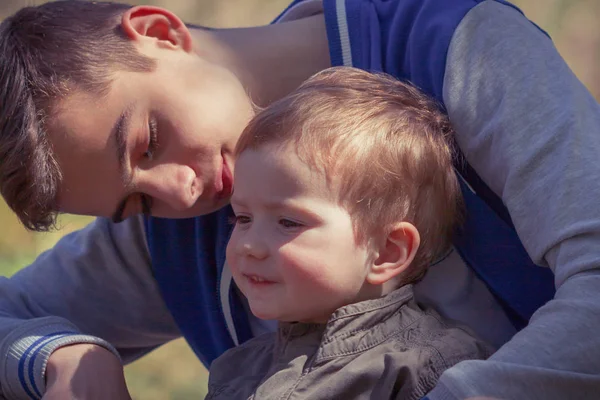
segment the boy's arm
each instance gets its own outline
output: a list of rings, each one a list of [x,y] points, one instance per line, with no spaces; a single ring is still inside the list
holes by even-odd
[[[120,356],[127,362],[178,336],[179,332],[163,302],[152,275],[142,221],[140,217],[130,219],[120,224],[114,224],[104,219],[98,219],[84,229],[64,237],[53,249],[43,254],[31,265],[9,278],[0,277],[0,358],[0,390],[8,399],[39,398],[44,392],[44,372],[48,358],[54,350],[73,344],[97,344]]]
[[[592,398],[597,396],[600,379],[600,261],[600,107],[563,61],[548,38],[513,8],[494,1],[485,1],[472,9],[461,22],[453,36],[448,53],[444,83],[444,101],[457,134],[457,140],[468,161],[495,193],[502,197],[525,248],[536,263],[549,266],[554,271],[557,291],[554,299],[537,311],[528,325],[487,361],[466,361],[444,373],[437,388],[429,396],[430,400],[477,397],[545,399]]]

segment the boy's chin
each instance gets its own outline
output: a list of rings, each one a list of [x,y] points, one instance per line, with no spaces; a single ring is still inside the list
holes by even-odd
[[[202,203],[198,203],[188,209],[184,210],[170,210],[161,215],[157,214],[156,216],[161,218],[178,219],[185,219],[199,217],[205,215],[210,214],[219,210],[229,204],[229,198],[223,198],[225,199],[220,199],[212,203],[207,204],[203,202]]]

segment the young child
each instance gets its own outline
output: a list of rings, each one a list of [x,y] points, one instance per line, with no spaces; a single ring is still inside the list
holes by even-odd
[[[554,400],[595,397],[600,385],[600,325],[600,239],[600,134],[600,106],[565,64],[548,37],[506,1],[447,0],[443,1],[296,0],[270,25],[236,29],[189,29],[177,16],[161,7],[69,0],[24,8],[0,24],[0,81],[2,104],[0,115],[0,192],[26,226],[38,230],[49,229],[60,212],[100,216],[92,225],[70,235],[13,277],[0,280],[0,398],[83,398],[85,392],[104,399],[127,399],[123,365],[182,335],[205,366],[229,349],[263,332],[259,320],[246,309],[225,265],[225,249],[233,226],[229,224],[232,152],[252,113],[251,101],[265,107],[288,94],[309,76],[331,65],[349,65],[366,70],[379,70],[412,82],[442,103],[456,130],[454,137],[464,161],[455,166],[474,191],[464,191],[468,216],[455,243],[457,251],[434,268],[415,290],[417,299],[468,325],[501,350],[491,359],[466,361],[446,371],[429,397],[433,400],[479,396]]]
[[[446,256],[451,248],[451,235],[462,207],[459,187],[452,165],[451,126],[436,104],[413,87],[386,76],[349,68],[333,68],[315,75],[293,93],[260,112],[247,126],[236,147],[235,186],[232,202],[236,224],[227,249],[227,259],[235,281],[256,317],[280,321],[278,332],[262,335],[226,352],[211,365],[208,399],[384,399],[388,398],[417,399],[429,393],[444,370],[465,359],[484,359],[492,353],[489,347],[466,330],[442,319],[435,311],[422,309],[413,299],[412,283],[423,277],[428,266]]]

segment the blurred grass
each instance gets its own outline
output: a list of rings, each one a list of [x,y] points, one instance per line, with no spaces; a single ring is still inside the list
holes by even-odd
[[[551,34],[557,47],[572,69],[596,97],[600,98],[600,26],[600,0],[517,0],[513,2],[521,7],[529,18]],[[183,340],[178,340],[164,346],[126,368],[126,377],[134,399],[155,400],[189,400],[202,398],[206,390],[206,371]],[[131,4],[151,4],[166,7],[184,18],[187,22],[216,27],[248,26],[268,23],[288,4],[289,0],[150,0],[146,1],[130,1]],[[91,220],[85,217],[63,216],[60,221],[62,230],[45,234],[34,234],[25,230],[4,203],[0,201],[0,224],[3,233],[0,237],[0,275],[9,276],[20,268],[30,263],[38,254],[51,247],[64,234],[80,228]],[[0,19],[12,13],[22,6],[45,3],[43,0],[1,0],[0,5]]]

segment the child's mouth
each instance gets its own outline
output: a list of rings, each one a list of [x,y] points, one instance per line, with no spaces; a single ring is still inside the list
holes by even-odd
[[[244,274],[244,276],[251,284],[258,285],[262,285],[260,286],[274,284],[275,282],[262,277],[257,275],[249,274]]]

